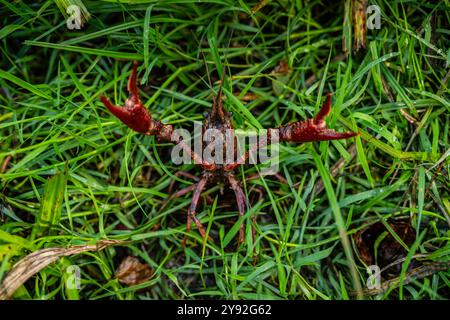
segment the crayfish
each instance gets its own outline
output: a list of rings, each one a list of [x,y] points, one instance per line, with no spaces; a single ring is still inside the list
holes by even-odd
[[[100,97],[101,101],[109,110],[115,116],[131,129],[142,134],[156,137],[159,141],[170,142],[180,146],[189,153],[192,160],[202,168],[201,174],[196,183],[177,192],[178,197],[193,191],[192,200],[187,212],[186,234],[183,241],[185,245],[187,234],[191,228],[191,222],[195,223],[199,232],[205,241],[207,235],[203,225],[196,215],[197,204],[206,186],[210,183],[226,183],[234,192],[240,217],[245,215],[245,198],[243,190],[233,171],[242,164],[250,157],[251,152],[268,145],[272,135],[277,134],[279,141],[283,141],[299,143],[343,139],[354,137],[358,134],[354,132],[346,132],[340,133],[328,128],[325,122],[325,117],[331,112],[331,94],[328,94],[326,99],[320,110],[314,118],[302,121],[298,121],[283,125],[276,129],[266,129],[266,139],[261,143],[256,144],[251,151],[247,151],[232,162],[220,163],[203,159],[201,155],[191,150],[184,140],[174,134],[174,127],[169,124],[165,124],[153,118],[140,99],[136,80],[138,63],[134,62],[128,82],[129,96],[123,107],[116,106],[105,96]],[[223,79],[219,91],[213,98],[211,110],[205,116],[203,124],[203,130],[213,129],[224,134],[228,131],[234,131],[231,119],[231,113],[225,112],[223,105],[222,93]],[[223,149],[236,153],[236,146],[229,141],[223,140]],[[239,234],[238,245],[244,241],[244,222],[239,226]],[[255,237],[255,230],[252,224],[252,236]],[[254,216],[250,217],[254,224]]]

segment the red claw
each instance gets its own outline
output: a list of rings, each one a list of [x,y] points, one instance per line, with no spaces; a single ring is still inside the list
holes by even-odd
[[[346,132],[340,133],[326,127],[325,117],[328,116],[331,110],[331,94],[328,94],[326,100],[321,109],[313,119],[309,119],[305,121],[299,121],[280,127],[279,135],[281,141],[290,141],[300,143],[305,142],[322,141],[344,139],[350,138],[358,135],[358,133],[352,132]]]
[[[148,112],[142,104],[130,104],[130,98],[125,101],[125,107],[119,107],[111,103],[105,96],[101,96],[100,99],[105,106],[109,109],[111,113],[123,122],[127,126],[135,131],[142,133],[146,133],[149,131],[150,123],[150,117]]]
[[[109,109],[111,113],[119,119],[130,128],[141,133],[147,133],[150,131],[152,124],[152,119],[150,114],[140,100],[136,82],[137,62],[134,62],[132,71],[128,83],[128,90],[130,94],[129,98],[125,102],[125,106],[121,107],[114,105],[107,97],[103,96],[100,97],[101,102]]]

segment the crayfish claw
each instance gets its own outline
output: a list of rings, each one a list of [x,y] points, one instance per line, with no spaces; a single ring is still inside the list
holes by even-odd
[[[290,141],[300,143],[304,142],[323,141],[345,139],[353,137],[358,135],[358,133],[352,132],[346,132],[340,133],[326,127],[325,119],[329,114],[331,110],[331,93],[328,94],[325,102],[317,114],[313,119],[309,119],[305,121],[300,121],[279,127],[280,141]]]
[[[133,130],[142,133],[147,133],[149,130],[151,119],[151,117],[147,110],[141,103],[135,104],[128,98],[125,104],[125,107],[121,107],[114,105],[106,96],[101,96],[100,99],[103,104],[107,107],[109,111],[126,125]]]
[[[326,129],[319,130],[318,134],[317,132],[317,137],[318,139],[314,141],[324,141],[333,140],[346,139],[354,137],[358,135],[358,133],[352,132],[337,132],[334,130],[324,128]]]
[[[121,107],[114,105],[107,97],[103,96],[100,97],[101,102],[107,107],[109,111],[126,125],[135,131],[142,133],[148,133],[151,128],[152,120],[151,116],[140,100],[136,81],[136,77],[138,62],[134,62],[133,67],[128,82],[128,90],[130,94],[129,98],[125,102],[125,106]]]
[[[136,102],[140,102],[139,99],[138,91],[136,73],[137,75],[137,66],[140,64],[136,61],[134,61],[133,64],[132,70],[130,76],[128,80],[128,90],[130,94],[130,98],[128,99],[132,99],[136,101]]]
[[[332,94],[328,92],[326,100],[317,114],[314,118],[314,122],[315,124],[319,124],[324,121],[325,118],[330,114],[331,110],[331,98]]]

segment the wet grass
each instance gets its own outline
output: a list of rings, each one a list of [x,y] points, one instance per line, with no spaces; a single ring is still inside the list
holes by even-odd
[[[185,298],[256,299],[354,299],[354,292],[365,288],[368,275],[355,247],[354,235],[369,224],[391,218],[407,218],[418,235],[402,265],[401,279],[405,278],[412,256],[432,254],[432,261],[448,261],[450,213],[449,176],[450,125],[449,78],[449,2],[410,1],[406,2],[372,1],[382,9],[381,29],[367,30],[367,48],[343,56],[342,43],[352,44],[343,1],[269,1],[256,14],[251,11],[256,2],[218,0],[201,3],[194,1],[83,1],[92,17],[82,30],[67,30],[65,18],[54,1],[29,3],[1,1],[0,142],[0,201],[0,280],[15,263],[31,252],[42,248],[94,243],[101,239],[127,240],[127,245],[110,247],[100,252],[66,257],[42,270],[17,291],[14,298],[51,299],[176,299]],[[213,96],[208,79],[208,70],[217,93],[222,71],[226,71],[226,109],[233,112],[233,122],[237,128],[267,128],[313,116],[328,92],[333,92],[333,110],[326,123],[337,131],[354,130],[361,133],[356,139],[329,142],[280,145],[280,173],[289,183],[268,176],[242,183],[249,205],[244,219],[239,220],[232,190],[211,185],[206,193],[214,202],[201,198],[198,215],[215,241],[204,242],[195,227],[185,248],[180,246],[186,231],[186,212],[191,194],[170,200],[170,184],[175,180],[174,191],[194,183],[187,178],[174,176],[180,170],[199,175],[201,170],[193,165],[176,165],[170,161],[171,146],[133,132],[109,114],[98,98],[104,93],[119,105],[127,98],[126,84],[133,60],[139,60],[140,95],[155,119],[189,129],[209,110]],[[450,272],[444,270],[367,299],[440,299],[449,297]],[[113,277],[119,264],[126,255],[136,256],[155,270],[152,279],[129,288]],[[79,266],[82,286],[76,290],[67,285],[67,266]],[[240,167],[237,174],[241,180],[261,170],[260,165]],[[236,248],[238,227],[244,220],[247,228],[244,244]],[[287,61],[290,72],[282,75],[272,72],[282,59]],[[251,240],[251,213],[256,215],[256,240]],[[251,94],[257,98],[247,101],[242,98]],[[253,247],[258,255],[254,262]]]

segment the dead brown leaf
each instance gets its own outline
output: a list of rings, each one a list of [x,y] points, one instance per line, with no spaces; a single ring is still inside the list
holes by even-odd
[[[252,8],[252,12],[253,14],[259,11],[271,1],[269,0],[261,0]]]
[[[8,273],[0,285],[0,300],[6,300],[11,298],[15,291],[31,277],[39,272],[48,265],[56,261],[61,257],[69,256],[91,251],[99,251],[109,246],[123,244],[125,241],[117,240],[101,240],[94,245],[77,245],[66,248],[47,248],[39,250],[30,254],[15,264],[11,270]]]
[[[10,162],[12,158],[11,154],[10,156],[9,154],[4,160],[2,165],[0,169],[0,173],[2,173],[6,172],[8,165]]]
[[[400,286],[400,284],[405,285],[417,280],[422,279],[437,273],[441,271],[445,271],[449,270],[450,266],[450,261],[445,261],[441,262],[434,262],[428,263],[416,268],[409,270],[405,275],[403,279],[400,276],[386,281],[384,281],[380,284],[380,288],[369,289],[365,289],[362,293],[366,296],[370,296],[382,294],[392,289]],[[357,292],[350,292],[351,295],[356,296]]]
[[[353,0],[353,14],[354,36],[354,51],[357,52],[361,49],[364,49],[366,46],[366,39],[367,31],[366,16],[367,0]]]
[[[285,75],[289,74],[292,70],[289,67],[287,60],[283,59],[279,61],[277,65],[272,72],[272,74],[277,75]]]
[[[401,264],[397,264],[393,266],[389,267],[394,261],[404,258],[408,252],[388,231],[384,224],[381,222],[376,222],[355,234],[354,238],[359,255],[362,261],[367,265],[378,265],[381,269],[386,268],[386,274],[398,275],[401,270]],[[407,246],[410,246],[415,240],[415,233],[409,221],[401,220],[388,220],[387,222],[392,229]]]
[[[139,284],[144,282],[151,278],[153,271],[148,264],[144,264],[140,262],[138,258],[131,256],[127,256],[121,263],[118,268],[116,272],[116,277],[119,282],[130,286]]]
[[[256,94],[251,92],[249,92],[244,95],[245,96],[238,98],[242,101],[246,101],[245,102],[249,101],[253,101],[257,99],[258,98]],[[234,96],[239,97],[241,93],[240,91],[236,91],[232,93]]]

